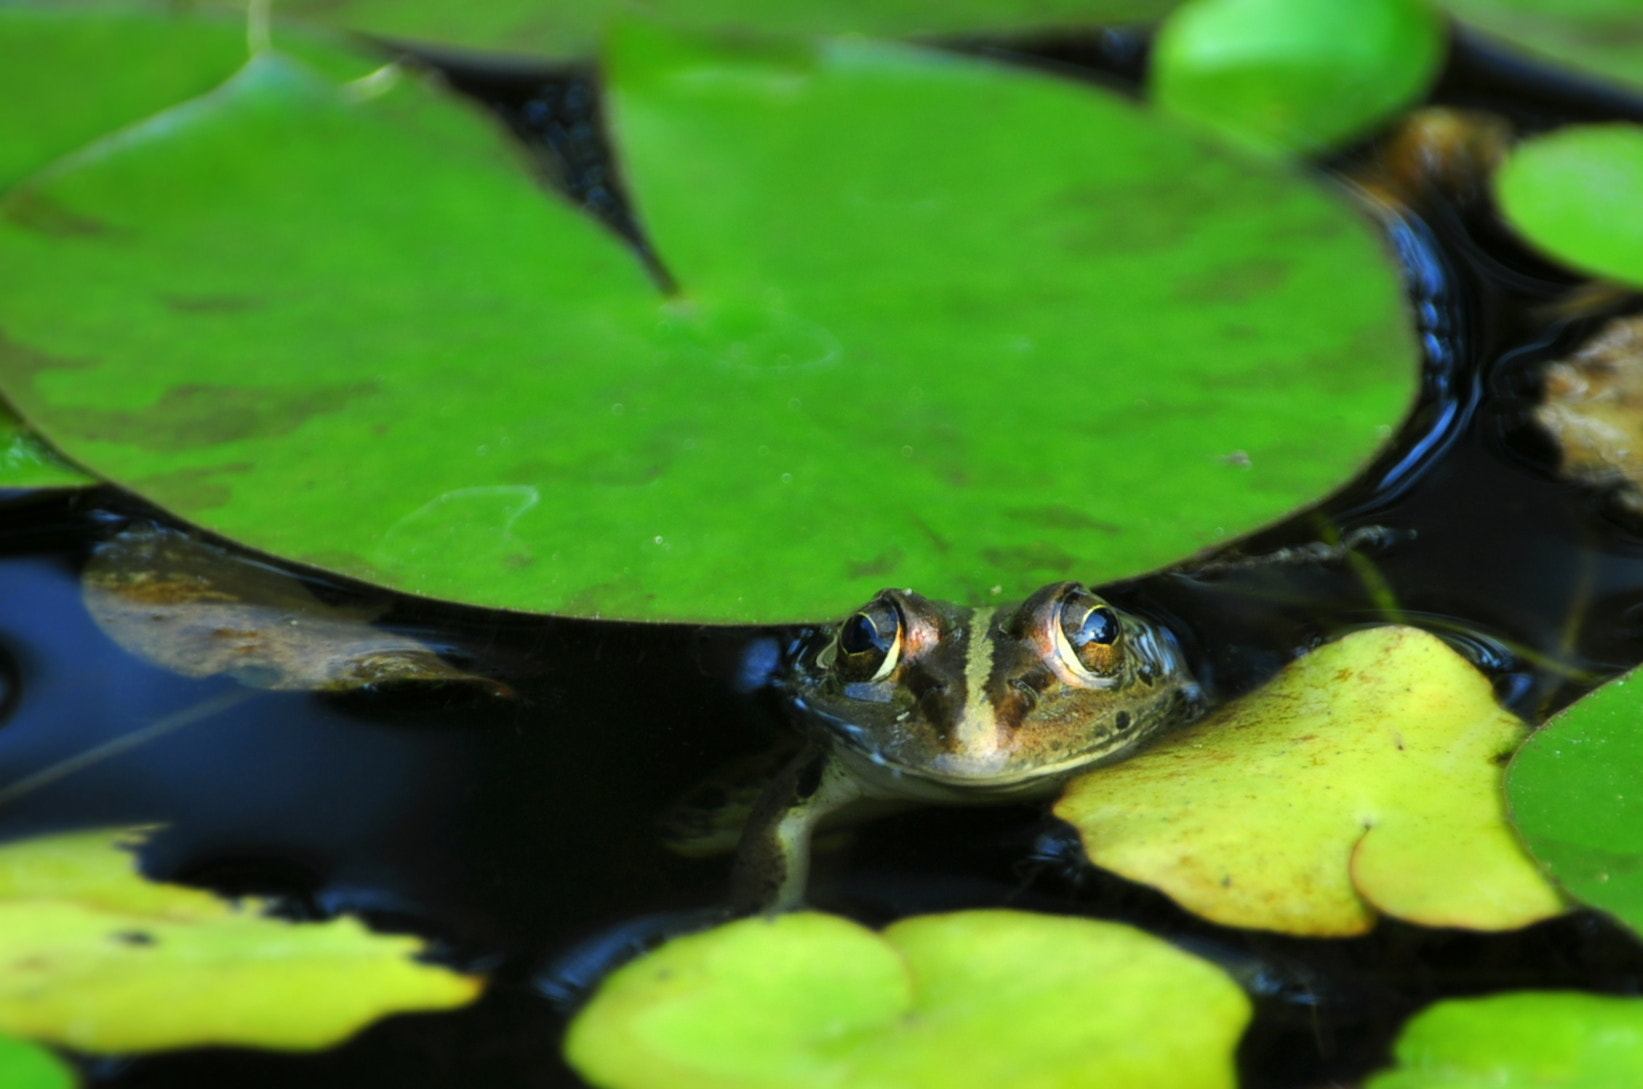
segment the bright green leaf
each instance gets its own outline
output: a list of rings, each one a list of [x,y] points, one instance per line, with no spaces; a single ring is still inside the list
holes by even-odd
[[[1621,123],[1567,127],[1527,141],[1516,148],[1495,179],[1499,202],[1509,222],[1538,248],[1576,268],[1635,284],[1643,284],[1643,215],[1636,198],[1643,189],[1643,127]]]
[[[397,39],[572,58],[592,56],[613,21],[631,11],[694,30],[819,35],[859,34],[886,37],[1035,32],[1058,28],[1147,21],[1161,16],[1180,0],[784,0],[778,4],[762,0],[586,0],[491,0],[481,5],[462,0],[278,0],[279,12]]]
[[[801,1089],[830,1086],[875,1089],[984,1085],[992,1089],[1087,1085],[1204,1089],[1234,1085],[1232,1052],[1251,1012],[1243,993],[1221,971],[1144,933],[1118,924],[999,910],[911,918],[877,934],[837,917],[809,913],[749,919],[675,941],[612,974],[574,1021],[566,1040],[566,1056],[586,1079],[606,1089]]]
[[[0,1085],[8,1089],[73,1089],[78,1080],[69,1066],[48,1050],[35,1044],[0,1035]]]
[[[75,487],[95,483],[94,479],[69,465],[0,404],[0,489],[15,488]]]
[[[1630,84],[1634,89],[1643,85],[1643,35],[1639,35],[1639,8],[1636,0],[1443,0],[1444,6],[1461,19],[1518,50],[1542,60],[1550,60]]]
[[[1422,96],[1442,66],[1447,38],[1440,17],[1426,0],[1189,0],[1168,19],[1158,34],[1152,56],[1150,87],[1154,100],[1164,109],[1210,128],[1237,143],[1265,152],[1310,153],[1327,151],[1361,135]]]
[[[14,219],[0,227],[0,383],[54,445],[185,517],[264,550],[427,595],[542,611],[652,619],[779,621],[831,616],[889,583],[980,601],[1069,575],[1095,582],[1139,572],[1275,518],[1348,476],[1404,408],[1416,373],[1399,291],[1377,243],[1354,213],[1305,183],[1197,145],[1120,100],[1074,84],[950,55],[851,40],[814,47],[720,49],[636,30],[622,36],[610,63],[614,131],[641,216],[683,291],[664,299],[613,237],[537,189],[493,130],[415,81],[363,103],[272,55],[206,98],[153,120],[134,138],[17,190],[0,214],[43,202],[101,227],[66,240]]]
[[[1055,812],[1076,826],[1093,863],[1160,889],[1190,910],[1220,924],[1312,935],[1351,935],[1371,929],[1377,911],[1424,925],[1510,930],[1560,913],[1564,905],[1514,838],[1503,811],[1501,763],[1528,731],[1496,702],[1488,680],[1434,635],[1411,628],[1384,627],[1355,633],[1295,661],[1266,686],[1124,763],[1092,772],[1072,782]]]
[[[203,891],[148,882],[134,873],[131,856],[116,848],[131,841],[131,833],[100,831],[58,835],[0,846],[0,1031],[92,1052],[128,1052],[213,1044],[233,1044],[285,1049],[316,1049],[334,1045],[387,1013],[452,1008],[472,1000],[480,981],[412,960],[423,944],[412,937],[374,935],[355,919],[346,916],[323,923],[295,924],[258,915],[255,903],[229,904]]]
[[[1437,1003],[1410,1020],[1394,1049],[1396,1068],[1369,1078],[1365,1089],[1616,1089],[1643,1084],[1643,1000],[1566,992],[1519,992]]]
[[[1643,681],[1634,673],[1602,687],[1559,714],[1531,738],[1511,764],[1508,779],[1508,796],[1512,818],[1528,847],[1565,889],[1581,900],[1616,915],[1634,929],[1643,933],[1643,790],[1638,789],[1637,767],[1643,766]]]

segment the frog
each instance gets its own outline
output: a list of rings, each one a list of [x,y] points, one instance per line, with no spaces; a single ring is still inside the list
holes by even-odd
[[[1014,606],[970,607],[927,598],[909,589],[884,589],[837,624],[820,627],[798,643],[773,681],[804,743],[756,799],[743,829],[733,870],[732,910],[738,914],[790,910],[804,904],[812,839],[824,819],[876,804],[980,804],[1049,798],[1073,775],[1132,755],[1150,739],[1200,716],[1206,701],[1169,629],[1117,607],[1080,582],[1062,581],[1045,586]]]

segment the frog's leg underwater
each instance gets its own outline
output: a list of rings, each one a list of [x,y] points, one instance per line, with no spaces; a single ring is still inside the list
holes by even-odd
[[[805,896],[813,832],[826,816],[864,797],[860,784],[832,754],[826,742],[812,741],[781,772],[759,798],[744,829],[733,870],[732,907],[736,915],[788,910],[799,907]]]

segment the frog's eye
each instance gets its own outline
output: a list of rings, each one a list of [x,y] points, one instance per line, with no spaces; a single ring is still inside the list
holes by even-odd
[[[1081,587],[1075,587],[1063,600],[1060,608],[1058,649],[1064,659],[1069,655],[1086,671],[1099,675],[1112,673],[1121,661],[1122,625],[1116,613],[1100,597]]]
[[[841,625],[835,640],[821,664],[848,682],[879,681],[888,677],[895,668],[901,652],[903,625],[899,609],[889,600],[879,598],[852,615]]]

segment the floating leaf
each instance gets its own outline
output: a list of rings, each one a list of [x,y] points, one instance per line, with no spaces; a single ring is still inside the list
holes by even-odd
[[[1568,358],[1548,364],[1545,373],[1542,404],[1533,411],[1536,421],[1551,434],[1561,450],[1561,468],[1565,474],[1595,484],[1623,484],[1617,495],[1630,507],[1643,513],[1643,318],[1632,316],[1612,320]]]
[[[35,1044],[0,1035],[0,1084],[9,1089],[72,1089],[77,1083],[76,1077],[67,1064],[46,1049]]]
[[[1643,186],[1643,127],[1627,123],[1569,126],[1519,144],[1496,178],[1500,205],[1510,223],[1538,248],[1572,267],[1643,286],[1643,217],[1634,198]]]
[[[1632,85],[1634,89],[1643,85],[1643,37],[1637,33],[1639,10],[1635,0],[1443,0],[1445,7],[1472,26],[1537,59],[1554,61]]]
[[[23,425],[0,403],[0,488],[37,488],[85,486],[96,482],[66,462]]]
[[[762,0],[559,0],[547,5],[534,0],[490,0],[481,6],[459,0],[279,0],[279,12],[391,38],[514,52],[526,51],[566,58],[585,58],[595,53],[610,24],[627,12],[638,11],[677,26],[696,30],[821,35],[857,34],[882,37],[1024,33],[1060,28],[1146,21],[1159,17],[1180,0],[807,0],[771,4]]]
[[[1394,1048],[1396,1068],[1369,1078],[1365,1089],[1612,1089],[1643,1084],[1643,1000],[1567,992],[1522,992],[1439,1002],[1410,1020]]]
[[[1424,0],[1188,0],[1165,23],[1156,37],[1149,77],[1152,97],[1164,109],[1215,130],[1233,141],[1259,151],[1306,154],[1331,150],[1362,134],[1421,97],[1438,74],[1445,54],[1445,28],[1436,10]]]
[[[0,226],[0,381],[33,424],[79,462],[216,531],[272,553],[430,596],[577,615],[771,622],[831,616],[889,582],[979,601],[1073,573],[1093,582],[1138,572],[1278,517],[1348,476],[1406,405],[1416,371],[1399,292],[1379,247],[1353,213],[1306,183],[1199,146],[1121,100],[1078,85],[953,55],[860,41],[784,47],[712,48],[636,28],[615,45],[608,74],[615,139],[642,218],[682,291],[666,298],[612,236],[538,190],[493,129],[412,79],[365,101],[268,54],[212,94],[136,127],[129,138],[18,188],[0,214],[43,200],[105,228],[70,240],[43,234],[13,216]]]
[[[133,873],[132,858],[117,848],[131,842],[131,833],[101,830],[52,836],[0,846],[0,1032],[56,1043],[82,1051],[127,1052],[215,1044],[306,1050],[332,1046],[387,1013],[453,1008],[476,996],[480,981],[410,959],[423,948],[415,938],[372,934],[353,917],[301,925],[259,916],[253,904],[232,905],[199,890],[150,883]]]
[[[1079,829],[1092,862],[1162,890],[1193,912],[1225,925],[1316,935],[1352,935],[1372,929],[1377,911],[1424,925],[1506,930],[1556,915],[1564,906],[1513,837],[1501,801],[1501,765],[1528,730],[1495,702],[1489,682],[1435,636],[1412,628],[1387,627],[1358,632],[1293,662],[1268,685],[1123,764],[1097,770],[1071,782],[1056,812]]]
[[[869,1089],[986,1085],[994,1089],[1059,1085],[1147,1086],[1151,1089],[1208,1089],[1235,1085],[1232,1052],[1250,1014],[1247,998],[1221,971],[1139,931],[1117,924],[1003,911],[974,911],[906,919],[878,934],[840,918],[808,913],[749,919],[680,939],[613,973],[573,1022],[566,1041],[567,1058],[588,1081],[608,1089],[741,1089],[840,1086]]]
[[[127,650],[155,664],[192,678],[228,674],[247,686],[260,689],[342,691],[408,681],[474,685],[500,696],[511,694],[506,685],[450,666],[426,643],[369,626],[389,608],[382,599],[335,605],[323,604],[298,579],[180,533],[144,524],[125,531],[99,546],[81,576],[85,606],[103,631]]]
[[[1615,915],[1643,934],[1643,791],[1638,788],[1637,769],[1643,756],[1643,684],[1633,672],[1596,690],[1558,715],[1533,737],[1513,761],[1507,781],[1511,816],[1527,846],[1564,888],[1581,900]]]

